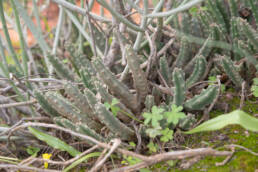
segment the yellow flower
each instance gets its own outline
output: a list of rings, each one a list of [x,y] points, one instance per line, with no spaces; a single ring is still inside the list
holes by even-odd
[[[49,160],[52,155],[52,154],[45,153],[43,154],[42,155],[43,159],[48,160]],[[48,166],[48,163],[46,162],[44,162],[44,166],[47,170]]]

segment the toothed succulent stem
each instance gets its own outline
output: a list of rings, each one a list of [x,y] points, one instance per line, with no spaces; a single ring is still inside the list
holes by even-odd
[[[238,16],[238,12],[237,5],[235,0],[229,0],[229,4],[230,10],[232,16],[237,17]]]
[[[181,44],[180,48],[179,53],[175,62],[175,65],[174,66],[179,68],[184,66],[189,59],[190,56],[189,51],[189,42],[188,42],[186,37],[183,37],[181,40]]]
[[[237,87],[241,87],[243,80],[237,71],[237,70],[232,61],[230,58],[231,57],[227,57],[223,56],[224,57],[221,57],[222,66],[224,70],[228,76]]]
[[[124,124],[121,122],[109,111],[107,109],[104,105],[98,102],[95,96],[89,89],[85,89],[85,94],[89,103],[91,107],[95,110],[97,118],[99,119],[99,121],[106,125],[112,132],[123,139],[128,140],[134,136],[134,132]]]
[[[69,120],[65,118],[59,117],[57,117],[53,119],[56,124],[62,127],[70,129],[74,131],[76,131],[76,125],[72,122]]]
[[[128,122],[132,119],[130,118],[125,114],[129,114],[129,115],[134,117],[133,113],[127,108],[126,107],[125,105],[120,102],[118,102],[118,103],[113,106],[115,106],[119,108],[119,110],[117,114],[117,117],[120,119],[125,122]],[[115,99],[115,97],[108,93],[106,89],[102,86],[102,82],[101,84],[100,82],[96,80],[95,83],[96,88],[98,92],[101,96],[103,98],[104,102],[109,102],[107,103],[111,104],[113,99]]]
[[[227,26],[223,16],[216,3],[216,0],[208,0],[207,3],[208,1],[208,6],[212,14],[212,15],[216,21],[217,21],[223,32],[224,33],[228,32],[227,31]]]
[[[140,66],[139,59],[137,55],[133,49],[130,45],[128,45],[125,47],[127,63],[131,71],[133,76],[134,86],[137,92],[137,98],[139,102],[137,103],[143,103],[145,100],[146,95],[147,97],[148,91],[148,82],[144,72],[141,68]]]
[[[98,73],[98,74],[101,79],[118,98],[128,107],[135,111],[139,111],[138,110],[139,105],[136,99],[136,96],[130,93],[128,88],[122,83],[116,79],[116,78],[104,65],[99,58],[94,58],[93,61],[93,65]]]
[[[186,66],[184,69],[185,72],[187,76],[191,75],[189,74],[192,73],[194,65],[195,63],[196,65],[196,60],[201,56],[202,56],[206,59],[210,53],[211,53],[212,49],[211,47],[208,47],[208,45],[212,40],[212,35],[210,34],[209,36],[203,44],[199,51],[198,52]]]
[[[53,108],[52,107],[45,98],[43,94],[42,96],[42,93],[38,91],[34,90],[34,93],[33,91],[35,98],[36,98],[38,103],[39,103],[41,107],[49,116],[54,117],[59,116],[59,113]]]
[[[195,96],[191,99],[185,102],[184,107],[185,109],[190,110],[200,110],[204,109],[206,105],[211,104],[219,93],[218,87],[219,88],[217,85],[211,85],[206,89],[204,89],[201,93],[201,94]]]
[[[182,30],[185,34],[189,34],[191,32],[190,28],[192,27],[188,27],[191,25],[190,18],[189,14],[185,13],[183,13],[182,16],[182,20],[181,25],[182,25],[180,30]]]
[[[84,93],[91,109],[94,111],[95,111],[95,106],[94,108],[95,105],[98,101],[96,97],[92,91],[87,88],[85,88]]]
[[[155,105],[154,98],[154,96],[152,95],[147,95],[146,98],[145,103],[145,107],[148,112],[151,112],[151,108]]]
[[[102,136],[98,134],[93,130],[86,125],[82,123],[78,122],[80,123],[74,123],[71,121],[65,118],[60,117],[56,117],[55,119],[54,117],[54,121],[56,124],[65,128],[67,128],[80,133],[83,134],[90,136],[100,141],[105,141],[105,140]],[[91,143],[90,141],[89,144],[93,145],[92,141]]]
[[[68,82],[64,85],[65,91],[72,100],[74,104],[81,112],[87,116],[87,118],[90,118],[94,120],[96,119],[96,117],[94,113],[89,105],[89,104],[85,95],[81,93],[77,86],[72,84]]]
[[[258,32],[251,27],[247,22],[247,21],[241,18],[236,18],[236,22],[238,26],[238,28],[240,32],[241,33],[245,35],[252,44],[254,46],[255,50],[258,50]]]
[[[255,19],[256,23],[258,23],[258,10],[257,3],[255,3],[255,0],[248,0],[248,2],[251,8],[253,15]]]
[[[95,106],[96,113],[98,116],[99,120],[103,123],[116,135],[120,137],[124,140],[130,140],[134,139],[135,136],[133,130],[132,130],[124,124],[119,121],[110,111],[108,111],[104,105],[100,103],[97,103]]]
[[[64,79],[71,80],[69,81],[74,81],[75,79],[73,75],[67,67],[56,57],[50,54],[47,55],[47,56],[49,60],[49,61],[53,66],[58,76]]]
[[[88,71],[88,69],[84,68],[80,70],[80,75],[83,83],[85,87],[89,89],[95,93],[96,93],[96,91],[93,84],[92,83],[92,76]]]
[[[207,63],[204,57],[202,56],[198,56],[200,57],[197,57],[193,72],[192,73],[188,79],[186,81],[186,88],[188,88],[195,83],[201,79],[205,73]]]
[[[172,79],[171,74],[171,72],[169,68],[167,60],[165,56],[164,56],[162,57],[161,57],[159,62],[161,63],[159,63],[160,67],[160,72],[164,79],[168,85],[171,85],[171,77]]]
[[[105,141],[106,139],[102,137],[102,136],[98,134],[93,130],[86,125],[82,123],[76,123],[76,131],[81,132],[79,133],[85,134],[94,138],[100,141]]]
[[[173,82],[175,87],[174,92],[174,101],[173,99],[174,104],[178,105],[176,106],[181,106],[183,103],[185,99],[185,89],[186,91],[185,83],[184,74],[182,70],[177,68],[175,68],[173,74]]]
[[[79,122],[79,121],[83,122],[90,127],[95,130],[100,130],[101,126],[101,125],[93,120],[92,120],[86,115],[80,112],[81,111],[63,97],[59,94],[52,92],[47,92],[46,94],[46,98],[49,103],[50,101],[50,103],[55,110],[64,117],[65,117],[73,121],[74,122]]]

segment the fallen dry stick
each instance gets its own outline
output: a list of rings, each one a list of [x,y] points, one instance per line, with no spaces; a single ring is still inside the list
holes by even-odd
[[[118,169],[114,169],[113,172],[130,171],[135,170],[158,163],[159,162],[171,160],[182,159],[189,158],[197,156],[229,156],[233,153],[229,151],[218,151],[211,148],[202,148],[186,150],[163,153],[151,156],[146,156],[135,153],[121,148],[117,148],[115,151],[125,155],[134,157],[140,159],[142,162],[132,166],[124,167]],[[28,122],[15,127],[10,129],[8,132],[9,136],[14,132],[20,129],[30,127],[30,126],[39,127],[51,128],[66,132],[70,134],[81,138],[92,142],[99,146],[100,147],[108,149],[112,149],[116,148],[108,144],[99,141],[89,136],[74,132],[74,131],[52,124],[40,123],[32,122]]]
[[[137,165],[128,166],[117,169],[112,170],[111,172],[126,172],[138,170],[138,169],[153,165],[160,162],[165,161],[171,160],[182,159],[198,156],[228,156],[232,154],[232,152],[226,151],[218,151],[211,148],[197,148],[199,149],[194,149],[178,151],[163,153],[151,156],[148,157],[148,161],[146,161],[136,164]]]

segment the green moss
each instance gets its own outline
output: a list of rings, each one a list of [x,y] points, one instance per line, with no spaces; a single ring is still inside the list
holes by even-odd
[[[193,148],[208,147],[214,147],[216,148],[221,147],[224,145],[228,145],[233,144],[240,145],[253,151],[254,152],[258,152],[258,146],[257,142],[258,138],[258,134],[253,132],[248,131],[237,125],[226,126],[224,129],[218,131],[198,133],[186,136],[185,142],[185,146]],[[206,157],[197,163],[193,165],[190,169],[184,170],[178,168],[171,170],[166,171],[179,171],[190,172],[195,171],[222,172],[220,171],[227,172],[235,171],[238,172],[252,172],[258,169],[258,158],[250,153],[242,149],[236,148],[236,151],[232,157],[230,161],[223,166],[216,166],[215,164],[222,161],[227,157],[211,157],[213,156]],[[249,100],[244,102],[243,110],[251,115],[258,114],[258,105],[253,103],[255,100]],[[223,98],[224,101],[229,104],[229,111],[231,111],[239,108],[240,98],[236,97],[232,99]],[[224,113],[223,111],[217,110],[210,113],[210,118],[213,118]]]

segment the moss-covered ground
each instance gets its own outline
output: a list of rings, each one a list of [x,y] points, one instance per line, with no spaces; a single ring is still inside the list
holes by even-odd
[[[243,146],[257,153],[258,151],[258,133],[248,131],[237,125],[232,125],[218,131],[208,132],[193,134],[187,137],[185,141],[185,146],[190,148],[207,147],[211,147],[215,148],[222,147],[225,145],[235,144]],[[178,162],[172,167],[168,167],[166,163],[154,165],[156,166],[151,169],[154,171],[180,171],[189,172],[193,171],[196,172],[200,171],[201,172],[205,171],[210,172],[254,172],[258,170],[258,157],[242,149],[236,148],[234,154],[230,160],[224,165],[220,166],[216,166],[216,163],[222,162],[227,157],[206,157],[202,159],[196,163],[192,165],[192,167],[185,170],[178,168]],[[253,102],[255,100],[249,100],[244,102],[243,110],[251,115],[258,114],[258,104]],[[229,111],[239,108],[240,98],[227,98],[223,99],[229,106]],[[217,110],[210,113],[210,118],[215,117],[224,113],[223,111]]]

